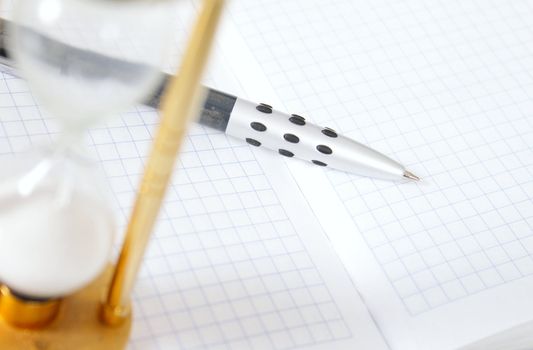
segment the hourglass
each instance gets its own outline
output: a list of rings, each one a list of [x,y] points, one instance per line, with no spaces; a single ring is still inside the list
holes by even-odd
[[[122,348],[127,339],[130,325],[129,298],[149,236],[159,210],[188,121],[199,105],[199,83],[221,12],[222,0],[205,0],[184,54],[179,73],[172,79],[163,96],[161,108],[161,122],[139,191],[118,262],[114,266],[107,268],[115,231],[112,211],[107,201],[102,178],[83,154],[83,135],[87,128],[135,104],[152,92],[159,82],[160,67],[171,39],[169,22],[173,17],[174,5],[172,0],[18,0],[14,6],[14,25],[8,29],[11,50],[19,68],[39,102],[62,126],[63,132],[51,146],[43,147],[16,158],[0,176],[0,348],[30,348]]]

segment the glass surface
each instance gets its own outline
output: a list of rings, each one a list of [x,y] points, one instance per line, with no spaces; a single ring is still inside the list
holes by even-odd
[[[65,151],[54,154],[44,149],[18,155],[0,174],[0,280],[19,294],[44,298],[67,295],[89,282],[106,266],[110,254],[115,232],[115,218],[107,200],[104,179],[91,163],[77,155],[71,155]]]
[[[155,86],[161,77],[159,73],[169,42],[170,35],[169,22],[172,11],[171,1],[126,0],[21,0],[15,5],[14,14],[18,24],[10,28],[13,39],[11,44],[19,69],[27,80],[35,96],[53,116],[60,118],[68,128],[83,128],[127,108],[147,95]]]
[[[34,150],[16,158],[11,164],[2,164],[3,171],[0,175],[0,281],[20,294],[43,298],[54,298],[70,294],[95,278],[108,262],[115,231],[115,222],[112,210],[106,199],[103,178],[79,151],[83,149],[83,132],[90,126],[132,106],[151,93],[161,77],[160,70],[171,39],[169,22],[173,17],[173,1],[158,0],[17,0],[14,6],[14,23],[7,28],[10,50],[14,56],[18,70],[27,81],[33,94],[44,109],[57,119],[64,129],[60,138],[53,146]]]

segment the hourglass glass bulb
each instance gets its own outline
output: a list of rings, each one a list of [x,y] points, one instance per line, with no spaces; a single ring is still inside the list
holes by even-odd
[[[159,83],[162,78],[160,70],[171,37],[168,25],[172,15],[170,0],[17,0],[14,6],[14,14],[17,25],[8,28],[11,37],[10,46],[21,72],[26,79],[36,98],[68,130],[83,130],[124,110],[146,97]],[[48,39],[52,39],[61,45],[54,45]]]
[[[113,242],[115,227],[111,209],[101,197],[90,191],[96,184],[88,176],[88,169],[81,167],[54,162],[48,158],[40,161],[26,163],[26,171],[24,176],[10,183],[9,179],[2,183],[0,202],[0,280],[18,294],[35,298],[57,298],[70,294],[95,278],[107,264]],[[75,178],[83,184],[70,183]]]
[[[97,276],[105,266],[111,249],[114,233],[112,211],[103,199],[89,170],[79,164],[79,159],[67,156],[86,129],[99,121],[128,108],[148,95],[161,78],[160,69],[170,38],[168,27],[173,2],[168,0],[17,0],[14,4],[14,19],[17,25],[8,29],[10,47],[19,68],[36,98],[48,112],[55,116],[65,131],[52,152],[40,160],[30,162],[26,168],[13,174],[0,190],[0,281],[19,294],[34,298],[54,298],[64,296],[78,290]],[[46,38],[69,45],[50,45]],[[91,53],[82,57],[76,53],[81,50]],[[101,61],[102,55],[117,59]],[[118,65],[112,62],[124,62]]]

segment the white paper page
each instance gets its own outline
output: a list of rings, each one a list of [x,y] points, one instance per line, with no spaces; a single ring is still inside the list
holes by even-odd
[[[350,272],[371,311],[394,349],[452,349],[533,319],[533,167],[533,53],[531,49],[533,8],[529,1],[378,1],[260,0],[232,7],[231,15],[257,64],[257,76],[265,77],[277,99],[262,101],[337,130],[380,150],[403,163],[424,179],[419,183],[393,183],[372,180],[338,172],[317,170],[311,164],[291,162],[291,171]],[[261,80],[242,73],[241,81]]]
[[[148,251],[134,293],[134,318],[130,349],[332,349],[388,349],[346,271],[336,255],[282,162],[255,151],[243,142],[229,139],[221,133],[196,126],[189,133]],[[150,108],[138,107],[103,126],[94,128],[89,132],[90,151],[110,181],[122,231],[133,204],[134,197],[158,119],[157,113]],[[43,118],[42,109],[35,101],[23,80],[4,73],[0,79],[0,164],[6,164],[13,155],[39,143],[48,143],[59,130],[54,122]],[[220,36],[207,81],[220,90],[244,94],[226,64],[238,51],[220,49],[235,46],[231,37],[236,30]]]

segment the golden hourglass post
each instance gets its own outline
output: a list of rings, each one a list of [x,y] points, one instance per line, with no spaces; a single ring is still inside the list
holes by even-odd
[[[179,71],[172,80],[163,97],[161,111],[162,118],[145,171],[126,233],[125,239],[119,259],[117,263],[107,297],[101,312],[102,321],[109,325],[119,325],[130,316],[130,297],[139,268],[172,173],[176,158],[186,131],[189,120],[199,106],[200,98],[200,80],[206,64],[220,17],[224,0],[205,0],[201,11],[189,42]]]

